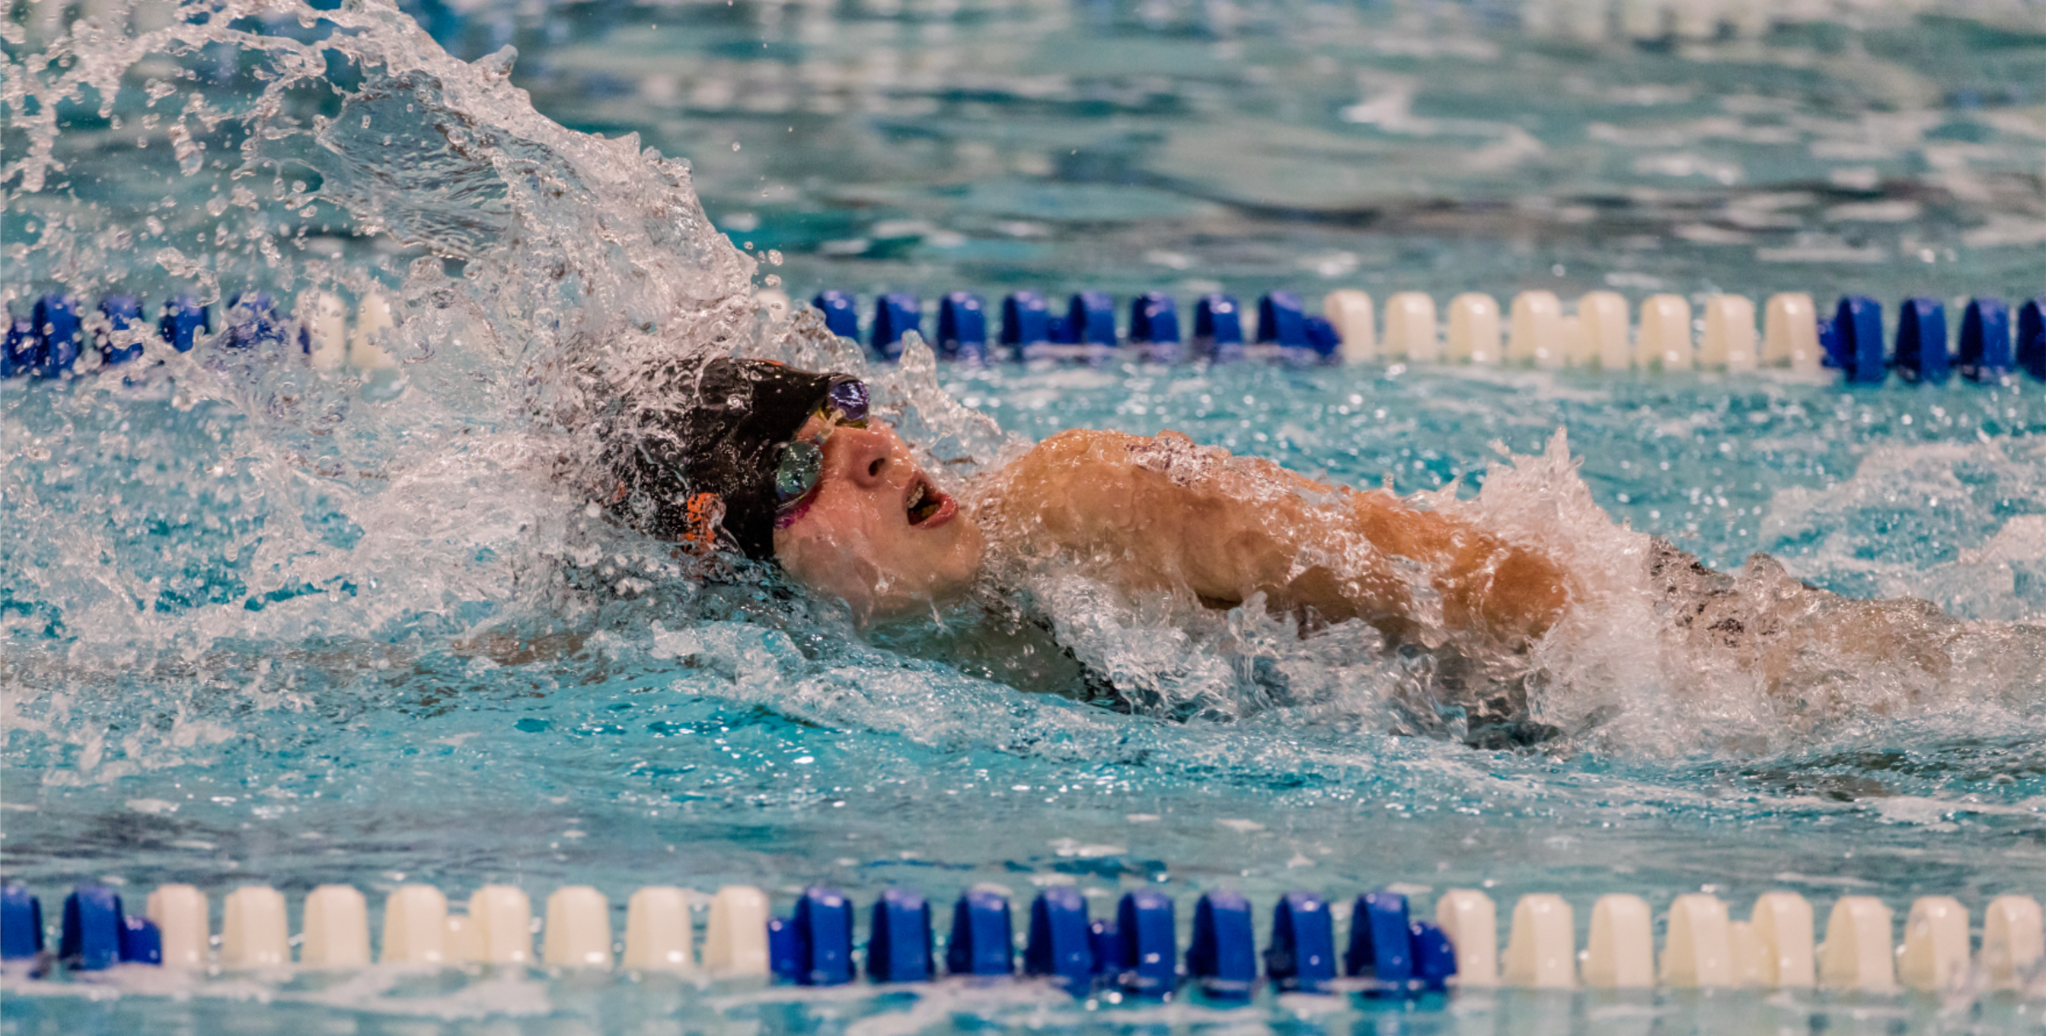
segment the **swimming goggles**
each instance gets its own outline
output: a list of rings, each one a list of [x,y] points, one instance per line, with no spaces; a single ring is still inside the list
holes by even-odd
[[[869,393],[863,382],[850,376],[840,375],[833,378],[815,414],[827,421],[827,429],[816,439],[796,439],[781,445],[774,475],[774,483],[778,512],[784,517],[777,525],[784,525],[796,516],[787,512],[814,492],[821,478],[823,467],[822,441],[829,436],[830,426],[847,425],[858,428],[866,428],[869,410]]]

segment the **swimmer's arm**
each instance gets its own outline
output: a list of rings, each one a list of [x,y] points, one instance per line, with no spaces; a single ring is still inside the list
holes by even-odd
[[[1231,606],[1262,591],[1276,610],[1312,609],[1331,622],[1358,617],[1397,637],[1429,624],[1520,639],[1538,636],[1556,620],[1566,600],[1561,571],[1551,561],[1440,514],[1415,510],[1385,492],[1362,493],[1317,482],[1264,461],[1210,454],[1211,463],[1158,464],[1158,446],[1177,447],[1182,458],[1192,446],[1171,432],[1155,440],[1109,432],[1069,431],[1049,438],[1006,470],[1002,506],[1008,526],[1022,534],[1024,550],[1070,550],[1110,569],[1131,588],[1185,585],[1210,605]],[[1413,597],[1412,579],[1423,578],[1439,600],[1440,612]],[[1400,570],[1417,565],[1423,570],[1418,578]]]

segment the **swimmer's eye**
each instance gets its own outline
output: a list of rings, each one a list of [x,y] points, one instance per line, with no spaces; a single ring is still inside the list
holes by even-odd
[[[822,472],[823,454],[818,445],[808,440],[796,440],[782,445],[775,475],[775,489],[779,505],[784,507],[803,499],[816,488]]]
[[[841,375],[833,380],[817,413],[827,423],[818,440],[796,440],[783,444],[779,450],[774,480],[779,509],[786,510],[811,494],[820,480],[823,464],[821,440],[829,436],[832,426],[844,425],[864,429],[867,425],[870,400],[867,388],[859,379]]]

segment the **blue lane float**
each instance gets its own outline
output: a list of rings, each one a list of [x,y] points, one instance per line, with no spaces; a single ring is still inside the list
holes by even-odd
[[[1880,303],[1865,296],[1846,296],[1839,301],[1831,327],[1831,334],[1821,339],[1827,344],[1829,365],[1840,368],[1849,383],[1874,384],[1882,382],[1888,376],[1884,355]]]
[[[972,362],[985,362],[987,358],[986,316],[981,298],[970,292],[956,291],[946,295],[940,305],[937,332],[937,353],[940,358]]]
[[[1360,896],[1354,904],[1350,942],[1343,961],[1346,976],[1368,980],[1372,995],[1409,996],[1419,992],[1442,992],[1456,971],[1455,953],[1447,934],[1434,923],[1411,920],[1406,896],[1380,889]]]
[[[4,349],[0,349],[0,378],[31,374],[52,379],[74,371],[87,343],[87,330],[75,300],[57,293],[39,297],[29,318],[10,318]],[[105,321],[105,330],[95,334],[93,344],[103,365],[115,365],[139,359],[145,351],[139,341],[116,346],[112,333],[126,332],[143,323],[141,301],[131,296],[111,295],[101,299],[96,308]],[[179,352],[190,352],[199,334],[211,332],[210,310],[186,295],[167,301],[157,328],[159,336]],[[270,326],[268,296],[257,293],[251,298],[262,300],[262,311]],[[255,331],[226,344],[241,344],[261,336]]]
[[[845,984],[853,980],[853,908],[850,899],[837,889],[813,888],[806,891],[797,904],[795,918],[799,984],[823,986]]]
[[[834,335],[855,340],[860,338],[856,302],[850,294],[842,291],[825,290],[813,297],[812,304],[821,313],[828,331]]]
[[[1327,365],[1341,364],[1341,337],[1335,326],[1323,316],[1307,316],[1303,322],[1307,348],[1315,361]]]
[[[1234,298],[1225,294],[1214,293],[1203,296],[1196,305],[1193,339],[1196,353],[1216,362],[1227,362],[1242,357],[1244,343],[1240,307]]]
[[[1126,994],[1151,999],[1169,998],[1177,986],[1177,961],[1175,904],[1171,897],[1157,890],[1143,889],[1126,893],[1119,902],[1117,918],[1120,949],[1115,985]]]
[[[776,976],[802,986],[830,986],[847,984],[853,980],[853,909],[850,900],[837,889],[814,887],[804,891],[792,916],[769,924],[770,966]]]
[[[1081,291],[1070,297],[1066,320],[1070,344],[1114,348],[1118,341],[1113,298],[1105,292],[1093,291]]]
[[[905,335],[912,332],[921,334],[921,302],[916,295],[906,293],[887,293],[877,299],[871,334],[872,350],[877,357],[890,361],[898,359],[902,350],[902,341]]]
[[[108,296],[99,303],[99,311],[106,320],[110,332],[117,333],[128,331],[143,323],[141,300],[128,296]],[[101,338],[98,344],[102,362],[111,365],[128,362],[141,358],[144,348],[138,341],[124,346],[117,345],[110,334]]]
[[[2017,325],[2017,346],[2014,359],[2017,367],[2036,380],[2046,381],[2046,296],[2028,300],[2021,308]]]
[[[122,906],[120,898],[110,887],[86,884],[77,888],[66,898],[63,910],[59,957],[70,969],[83,971],[104,970],[121,960]]]
[[[1416,984],[1423,991],[1435,993],[1446,992],[1450,980],[1456,973],[1456,958],[1453,944],[1444,930],[1435,924],[1423,921],[1411,922],[1410,931],[1414,962],[1414,976]]]
[[[32,369],[38,376],[49,378],[59,377],[73,369],[80,355],[83,337],[83,327],[75,300],[63,295],[50,294],[40,297],[35,305],[32,319],[38,340],[36,360]]]
[[[21,885],[0,885],[0,961],[34,960],[44,952],[44,925],[40,900]]]
[[[970,890],[960,896],[955,905],[950,939],[947,946],[947,970],[949,974],[978,977],[1008,976],[1014,974],[1012,924],[1009,900],[1004,894],[986,890]]]
[[[1387,990],[1404,990],[1413,977],[1413,961],[1408,906],[1404,895],[1381,890],[1360,895],[1353,905],[1351,937],[1344,959],[1345,975],[1372,979]]]
[[[1094,965],[1093,975],[1096,982],[1113,985],[1123,966],[1125,951],[1125,942],[1115,922],[1110,919],[1096,919],[1088,921],[1088,942]]]
[[[1098,972],[1085,897],[1072,886],[1057,886],[1043,891],[1033,900],[1024,963],[1025,975],[1037,977],[1048,977],[1068,992],[1076,995],[1086,992]]]
[[[255,291],[237,296],[229,305],[221,345],[231,349],[250,349],[273,346],[283,343],[287,337],[284,327],[277,313],[274,299],[267,292]]]
[[[1132,344],[1142,347],[1150,361],[1168,363],[1178,361],[1181,353],[1181,335],[1175,300],[1171,295],[1155,291],[1141,294],[1132,300],[1130,322],[1129,339]]]
[[[1996,382],[2013,371],[2009,310],[2003,301],[1993,298],[1976,298],[1971,300],[1964,313],[1959,341],[1959,350],[1954,362],[1963,378],[1972,382]]]
[[[1308,344],[1305,322],[1304,305],[1297,294],[1277,290],[1260,297],[1257,328],[1257,344],[1275,344],[1281,348],[1306,348]]]
[[[1316,893],[1300,891],[1286,894],[1275,907],[1266,965],[1268,975],[1280,990],[1289,992],[1324,993],[1335,976],[1336,957],[1333,918],[1324,899]]]
[[[1030,291],[1016,291],[1006,296],[1003,302],[1000,344],[1006,348],[1012,357],[1019,360],[1029,359],[1032,348],[1051,342],[1049,302],[1041,294]]]
[[[767,943],[769,971],[777,980],[795,982],[799,968],[796,939],[792,918],[770,917],[767,922]]]
[[[1214,891],[1201,896],[1196,905],[1192,942],[1186,956],[1187,972],[1204,994],[1217,999],[1246,1000],[1255,992],[1258,976],[1258,963],[1251,905],[1245,897],[1232,891]]]
[[[38,338],[33,320],[26,317],[14,317],[9,320],[4,349],[0,351],[0,377],[10,378],[33,371],[38,362]]]
[[[1949,359],[1946,322],[1944,308],[1937,300],[1922,297],[1907,299],[1900,308],[1893,365],[1906,381],[1942,384],[1949,378]]]
[[[179,295],[165,302],[159,326],[159,336],[179,352],[190,352],[196,344],[198,335],[202,333],[211,334],[213,330],[210,307],[200,304],[191,295]]]
[[[873,907],[867,956],[867,972],[871,981],[878,983],[905,983],[930,981],[934,976],[933,937],[929,904],[921,895],[899,888],[885,890]]]
[[[157,966],[162,965],[162,939],[157,924],[145,917],[131,915],[122,918],[119,940],[119,958],[122,963],[127,963]]]

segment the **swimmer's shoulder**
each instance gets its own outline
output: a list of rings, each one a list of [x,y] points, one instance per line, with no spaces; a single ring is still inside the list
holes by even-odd
[[[1141,436],[1112,430],[1068,429],[1051,435],[1026,452],[1016,463],[1019,468],[1044,473],[1060,472],[1069,474],[1084,468],[1155,468],[1158,457],[1195,453],[1214,459],[1229,459],[1226,451],[1210,447],[1199,447],[1184,433],[1168,430],[1153,436]]]
[[[1066,466],[1106,460],[1126,460],[1129,447],[1149,440],[1122,432],[1075,428],[1057,432],[1043,440],[1025,454],[1024,461],[1033,461],[1042,466]]]
[[[1050,435],[999,473],[983,498],[984,512],[1023,532],[1027,539],[1087,547],[1126,546],[1125,539],[1140,530],[1165,531],[1182,518],[1191,500],[1166,477],[1152,455],[1162,443],[1174,445],[1173,454],[1194,449],[1187,437],[1169,431],[1153,438],[1112,431],[1073,429]]]
[[[1011,486],[1039,491],[1054,488],[1066,490],[1117,480],[1131,468],[1130,454],[1132,446],[1149,440],[1119,432],[1084,429],[1069,429],[1054,434],[1041,441],[1008,466],[1002,475]]]

